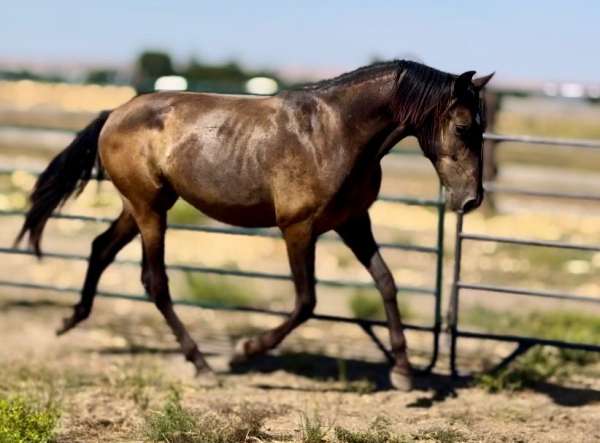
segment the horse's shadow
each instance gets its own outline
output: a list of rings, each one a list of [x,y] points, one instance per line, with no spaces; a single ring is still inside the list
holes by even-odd
[[[389,381],[389,364],[384,362],[369,362],[352,359],[335,358],[319,354],[303,352],[261,356],[244,363],[235,363],[230,366],[231,374],[262,373],[281,371],[319,381],[334,380],[343,380],[349,383],[366,380],[373,382],[375,391],[384,391],[393,389]],[[412,401],[406,407],[419,408],[428,408],[447,399],[460,395],[460,391],[473,386],[474,380],[472,376],[453,376],[436,373],[418,373],[414,380],[414,390],[425,394]],[[577,407],[600,402],[600,391],[591,388],[568,387],[552,383],[538,383],[528,389],[548,396],[555,404],[567,407]],[[300,391],[347,391],[348,388],[335,385],[330,388],[323,385],[308,387],[285,386],[263,383],[255,386],[264,389],[284,389]]]
[[[281,371],[319,381],[341,381],[345,383],[335,383],[330,386],[323,384],[312,387],[304,387],[273,385],[263,383],[255,386],[265,389],[283,389],[301,391],[336,391],[345,392],[357,389],[353,383],[367,380],[373,384],[371,391],[385,391],[394,389],[389,380],[390,365],[385,362],[370,362],[353,359],[338,358],[317,354],[302,352],[300,353],[287,353],[279,355],[267,355],[258,357],[247,362],[231,364],[230,368],[231,374],[262,373],[271,373],[277,371]],[[457,395],[455,390],[468,385],[469,379],[463,377],[454,379],[445,375],[433,373],[422,374],[418,372],[415,377],[413,389],[418,391],[432,393],[430,397],[420,398],[407,406],[412,407],[430,407],[435,403]]]
[[[388,378],[389,366],[386,362],[369,362],[353,359],[336,358],[314,353],[299,352],[276,355],[267,355],[255,358],[246,363],[231,364],[230,373],[234,374],[255,373],[267,373],[282,371],[319,381],[332,380],[342,380],[349,382],[369,380],[374,383],[374,390],[383,391],[392,389]],[[414,389],[425,394],[406,406],[417,408],[428,408],[451,397],[460,396],[460,391],[473,385],[473,378],[468,376],[454,377],[444,374],[434,373],[422,374],[418,373],[414,381]],[[530,386],[530,390],[548,396],[555,404],[566,407],[577,407],[600,402],[600,389],[562,386],[554,383],[543,382]],[[96,352],[107,355],[128,355],[149,354],[176,355],[180,353],[180,349],[173,347],[157,347],[132,344],[126,347],[106,347],[99,349],[90,349],[86,352]],[[52,300],[10,300],[0,303],[0,311],[15,308],[35,309],[40,308],[66,308],[66,304]],[[337,386],[327,387],[325,383],[315,387],[298,387],[264,384],[256,385],[263,389],[278,389],[322,391],[347,391],[347,388]],[[210,356],[217,356],[211,352]]]

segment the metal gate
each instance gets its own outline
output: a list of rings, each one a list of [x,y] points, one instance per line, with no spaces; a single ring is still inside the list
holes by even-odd
[[[451,340],[450,359],[451,370],[454,375],[458,374],[457,362],[457,342],[459,338],[486,339],[515,343],[517,347],[495,367],[495,371],[504,367],[517,357],[535,345],[600,352],[600,345],[593,343],[582,343],[508,334],[494,334],[462,329],[459,325],[459,311],[460,293],[462,289],[508,294],[547,299],[576,301],[583,303],[600,304],[600,298],[585,297],[567,293],[536,290],[516,287],[469,283],[461,279],[462,247],[464,241],[481,242],[492,242],[533,247],[567,249],[574,250],[600,252],[600,245],[591,245],[487,235],[465,232],[463,228],[463,215],[458,213],[455,237],[455,249],[453,281],[448,314],[448,328]],[[549,138],[522,136],[505,136],[494,134],[486,134],[485,138],[499,142],[517,142],[551,146],[559,146],[592,149],[600,149],[600,141]],[[491,183],[486,185],[486,192],[533,196],[542,198],[571,199],[600,202],[600,194],[534,191],[500,186]]]

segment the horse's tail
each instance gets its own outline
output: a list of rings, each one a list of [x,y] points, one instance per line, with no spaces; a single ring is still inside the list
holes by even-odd
[[[45,225],[55,209],[61,206],[77,189],[77,195],[81,193],[90,178],[96,164],[99,177],[102,170],[98,153],[98,140],[102,129],[111,111],[102,111],[98,117],[76,135],[75,139],[60,153],[52,160],[44,171],[38,178],[29,199],[31,206],[25,217],[21,230],[15,241],[15,246],[19,244],[25,235],[29,233],[29,243],[38,257],[42,256],[40,244]]]

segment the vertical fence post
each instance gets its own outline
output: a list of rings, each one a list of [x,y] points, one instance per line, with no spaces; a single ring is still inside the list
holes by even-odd
[[[459,285],[460,279],[462,251],[463,214],[460,210],[456,215],[455,253],[454,262],[453,281],[450,301],[448,311],[448,326],[451,341],[450,346],[450,365],[451,373],[453,377],[457,375],[456,361],[457,347],[458,310],[459,308],[459,293],[460,289]]]
[[[436,268],[434,317],[433,336],[433,347],[431,361],[425,371],[429,372],[434,368],[438,358],[439,352],[439,339],[441,332],[442,323],[441,302],[443,287],[444,241],[445,211],[445,206],[443,186],[441,181],[439,185],[437,212],[438,217],[437,224],[436,253]]]

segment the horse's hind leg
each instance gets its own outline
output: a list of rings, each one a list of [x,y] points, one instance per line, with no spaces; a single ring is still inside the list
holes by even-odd
[[[283,229],[283,234],[286,245],[296,293],[296,300],[294,309],[289,318],[284,321],[281,325],[263,334],[239,343],[232,359],[232,363],[241,362],[250,357],[261,354],[275,347],[293,330],[309,318],[312,314],[316,304],[314,267],[316,239],[313,234],[310,224],[299,224]]]
[[[336,230],[343,240],[355,254],[357,258],[367,269],[371,275],[382,297],[387,318],[393,355],[395,359],[394,365],[390,373],[390,380],[395,388],[408,391],[412,386],[411,376],[412,372],[406,352],[406,341],[397,303],[397,289],[392,275],[380,254],[372,232],[370,220],[368,212],[360,216],[350,220]]]
[[[158,210],[154,208],[144,207],[134,211],[135,216],[142,238],[144,258],[142,278],[146,291],[161,313],[177,339],[187,360],[194,364],[197,373],[211,371],[209,366],[200,352],[198,347],[177,315],[174,311],[169,289],[164,259],[164,246],[166,226],[166,209],[162,208]]]
[[[84,284],[82,289],[80,301],[73,307],[74,311],[71,317],[65,318],[61,327],[57,330],[57,334],[60,335],[75,327],[79,323],[87,318],[91,312],[92,307],[97,288],[98,282],[103,272],[114,259],[118,252],[137,235],[138,229],[132,216],[125,208],[120,215],[105,232],[96,237],[92,244],[92,248]]]

